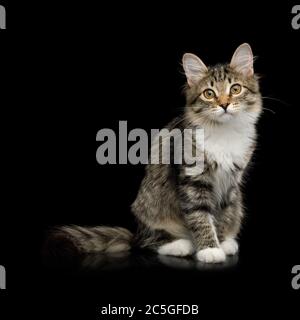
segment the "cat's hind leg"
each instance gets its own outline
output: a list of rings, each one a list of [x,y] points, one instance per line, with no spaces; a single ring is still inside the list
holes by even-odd
[[[233,238],[228,238],[222,242],[221,243],[220,245],[223,250],[224,251],[226,255],[234,255],[238,252],[239,246],[237,241]]]
[[[185,256],[192,255],[195,251],[194,245],[193,244],[191,240],[187,239],[178,239],[173,241],[172,241],[158,247],[157,252],[161,255],[181,256]]]
[[[156,252],[161,255],[181,256],[185,256],[192,255],[195,250],[192,241],[186,238],[180,238],[173,235],[165,230],[161,229],[140,228],[138,233],[137,240],[137,245],[142,248],[150,249]]]

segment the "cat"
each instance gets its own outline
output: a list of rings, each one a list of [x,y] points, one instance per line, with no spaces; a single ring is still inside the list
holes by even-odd
[[[204,129],[205,148],[204,153],[204,170],[200,173],[193,167],[184,163],[180,165],[166,164],[147,164],[146,173],[131,209],[138,223],[138,229],[135,235],[123,228],[102,226],[94,227],[68,226],[58,227],[53,234],[55,240],[68,242],[71,247],[79,252],[102,252],[111,253],[130,250],[131,246],[155,250],[159,255],[184,256],[195,255],[196,259],[204,263],[220,263],[225,261],[227,255],[235,255],[240,248],[237,241],[244,214],[241,187],[244,175],[256,146],[256,124],[262,112],[262,99],[259,86],[258,77],[254,72],[252,48],[246,42],[237,48],[229,64],[220,64],[209,68],[194,54],[186,53],[183,57],[183,67],[187,80],[185,89],[186,105],[182,115],[171,122],[166,128],[170,129],[177,128],[182,129],[200,127]]]

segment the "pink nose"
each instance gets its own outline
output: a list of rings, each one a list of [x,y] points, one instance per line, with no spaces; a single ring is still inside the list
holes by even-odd
[[[220,104],[220,106],[221,107],[226,111],[228,106],[229,106],[229,103],[224,103]]]

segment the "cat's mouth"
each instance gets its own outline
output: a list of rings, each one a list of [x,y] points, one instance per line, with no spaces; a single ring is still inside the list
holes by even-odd
[[[222,121],[226,121],[232,119],[233,117],[233,116],[237,113],[228,108],[225,110],[220,108],[216,113],[215,111],[214,117],[218,120]]]
[[[238,112],[229,108],[226,110],[220,110],[214,115],[215,121],[222,123],[230,121],[240,112]]]
[[[225,111],[219,116],[223,121],[226,120],[230,120],[233,116],[233,114],[226,111]]]

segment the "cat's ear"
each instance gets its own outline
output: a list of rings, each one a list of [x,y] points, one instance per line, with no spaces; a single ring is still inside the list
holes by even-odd
[[[187,80],[187,81],[190,87],[198,83],[205,75],[208,70],[205,64],[196,55],[188,53],[187,53],[183,55],[182,63],[183,61],[183,66]]]
[[[254,74],[253,63],[253,55],[252,50],[249,44],[245,43],[244,43],[237,48],[232,58],[230,65],[233,68],[238,72],[242,74],[246,77],[250,77]]]

